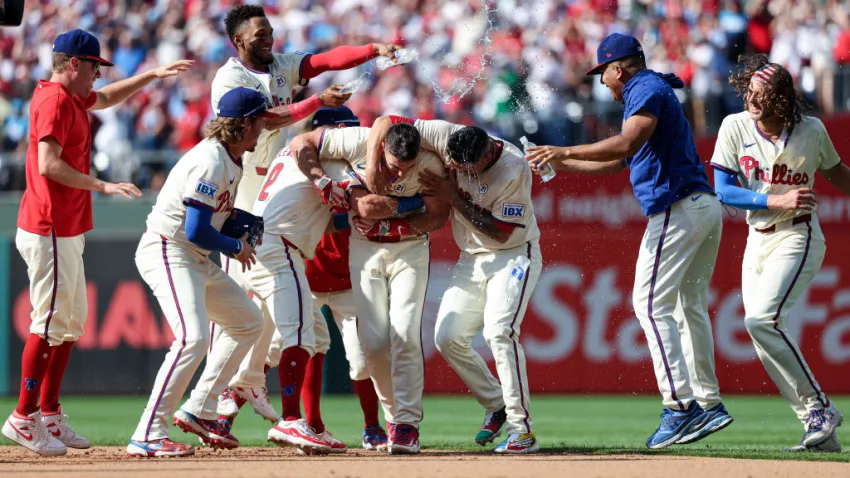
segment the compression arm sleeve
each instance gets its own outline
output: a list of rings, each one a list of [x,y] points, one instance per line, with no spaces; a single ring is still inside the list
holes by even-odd
[[[300,68],[300,75],[302,78],[309,79],[313,78],[324,72],[331,70],[344,70],[352,68],[368,61],[378,56],[371,43],[370,44],[359,46],[339,46],[327,52],[308,56],[303,61]]]
[[[211,225],[213,211],[210,209],[189,204],[187,206],[185,227],[187,238],[194,244],[202,249],[227,253],[236,254],[240,253],[242,247],[241,242],[237,239],[225,236],[218,231]]]
[[[714,173],[715,189],[718,199],[725,204],[739,209],[750,210],[756,210],[767,209],[767,194],[759,193],[746,189],[737,185],[737,176],[732,173],[715,168]]]

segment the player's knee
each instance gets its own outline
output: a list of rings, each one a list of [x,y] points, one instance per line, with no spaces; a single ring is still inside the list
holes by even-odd
[[[390,348],[389,338],[384,339],[382,338],[376,338],[372,340],[363,341],[361,337],[361,346],[364,354],[367,358],[374,357],[386,357],[389,352]]]
[[[483,331],[483,335],[490,348],[492,349],[500,344],[506,343],[510,341],[513,334],[512,330],[508,325],[492,324],[485,324]]]
[[[210,341],[209,337],[191,337],[186,339],[185,344],[182,346],[183,350],[183,355],[190,357],[195,357],[199,360],[203,358],[210,349]],[[178,339],[182,344],[182,340]]]
[[[469,341],[462,338],[455,333],[448,327],[439,327],[435,333],[435,344],[437,349],[441,354],[454,349],[459,349],[468,348],[470,345]]]
[[[774,321],[772,317],[768,314],[748,314],[744,321],[747,330],[750,334],[752,336],[757,333],[773,327]]]

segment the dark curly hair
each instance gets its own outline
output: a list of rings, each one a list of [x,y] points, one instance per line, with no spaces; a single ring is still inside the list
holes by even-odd
[[[781,65],[769,62],[767,56],[763,54],[739,57],[739,69],[730,76],[729,84],[735,88],[739,96],[744,97],[749,90],[751,79],[755,72],[766,66],[772,66],[776,71],[764,86],[764,91],[760,96],[765,109],[769,109],[781,118],[785,127],[791,130],[802,120],[802,114],[809,109],[809,105],[802,94],[794,88],[793,79],[790,73]]]
[[[420,151],[421,141],[421,137],[418,130],[412,125],[407,123],[398,123],[390,127],[387,132],[385,138],[385,146],[389,152],[402,162],[411,161],[418,157]]]
[[[228,11],[224,19],[226,34],[235,47],[234,37],[245,23],[256,17],[266,17],[263,7],[256,5],[241,5]]]
[[[473,126],[466,126],[452,134],[449,139],[447,146],[449,157],[456,163],[461,164],[465,163],[472,164],[478,163],[486,152],[490,144],[490,139],[486,131],[479,127]]]

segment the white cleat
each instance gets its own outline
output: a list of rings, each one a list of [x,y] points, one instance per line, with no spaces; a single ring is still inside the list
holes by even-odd
[[[267,387],[253,388],[231,387],[234,394],[250,403],[255,412],[267,420],[273,423],[280,421],[280,417],[275,410],[269,401]],[[226,414],[222,413],[222,415],[231,416]]]
[[[306,420],[302,419],[290,421],[282,420],[268,432],[268,441],[283,447],[297,447],[302,453],[307,455],[322,454],[322,455],[331,453],[332,448],[331,444],[321,439],[307,424]]]
[[[330,453],[335,454],[342,453],[346,453],[348,450],[347,446],[342,442],[337,440],[327,429],[321,433],[317,433],[316,436],[321,440],[327,443],[331,446]],[[299,448],[298,450],[297,450],[299,454],[306,455],[306,452]]]
[[[67,449],[66,445],[49,434],[42,423],[41,411],[37,411],[25,417],[15,412],[9,417],[2,428],[2,432],[5,437],[41,455],[48,456],[61,456],[67,454]]]
[[[50,435],[65,444],[66,447],[78,449],[87,449],[91,447],[90,441],[86,438],[76,433],[67,422],[67,415],[65,415],[60,406],[59,413],[47,416],[42,415],[42,424]]]
[[[837,433],[833,433],[827,440],[820,444],[813,447],[807,448],[801,443],[793,447],[786,448],[782,451],[789,452],[813,452],[836,453],[841,451],[841,447]]]
[[[828,440],[835,432],[837,427],[841,425],[843,421],[843,416],[835,407],[833,403],[829,407],[821,410],[811,410],[808,418],[805,423],[806,431],[801,442],[806,448],[812,448]]]
[[[218,398],[217,413],[224,416],[233,417],[239,413],[239,408],[233,396],[233,391],[229,388],[224,388]]]

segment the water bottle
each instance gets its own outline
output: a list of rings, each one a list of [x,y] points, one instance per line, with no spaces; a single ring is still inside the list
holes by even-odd
[[[511,271],[506,286],[506,300],[509,307],[513,306],[516,300],[520,298],[530,263],[530,259],[523,257],[509,260],[507,267]]]
[[[556,176],[556,172],[549,163],[539,167],[538,171],[543,182],[548,182]],[[528,140],[525,136],[520,138],[520,143],[522,144],[524,152],[527,156],[528,152],[528,148],[536,145]]]
[[[380,70],[384,70],[392,66],[402,65],[410,62],[417,58],[419,53],[415,50],[405,48],[405,49],[396,50],[394,54],[396,61],[394,64],[388,57],[381,56],[376,59],[376,65]]]

